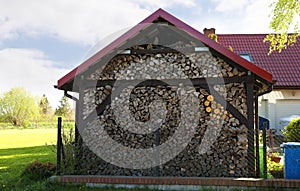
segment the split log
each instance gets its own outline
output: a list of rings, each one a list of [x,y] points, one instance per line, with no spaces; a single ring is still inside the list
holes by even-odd
[[[210,113],[211,112],[211,108],[210,107],[206,107],[206,112]]]
[[[208,95],[207,98],[207,100],[211,102],[211,101],[215,100],[214,99],[212,95]]]

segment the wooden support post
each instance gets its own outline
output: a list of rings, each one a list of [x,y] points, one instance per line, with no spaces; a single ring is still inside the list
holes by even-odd
[[[79,101],[76,101],[75,119],[75,146],[74,151],[75,149],[75,172],[79,172],[78,171],[80,168],[82,155],[83,151],[82,144],[82,140],[79,129],[78,125],[79,115]]]
[[[263,164],[264,168],[263,175],[264,179],[267,179],[267,156],[265,155],[267,155],[266,151],[267,153],[266,138],[266,127],[267,125],[265,121],[263,124]]]
[[[255,167],[254,144],[254,77],[249,75],[247,79],[246,87],[247,97],[247,106],[248,110],[247,114],[248,124],[248,148],[248,176],[251,177],[255,177]]]
[[[160,132],[159,128],[158,128],[155,133],[156,135],[156,142],[155,155],[155,159],[156,165],[155,169],[157,178],[159,176],[159,172],[160,166],[159,167],[160,161],[160,157],[159,159],[160,153],[159,147],[160,143]]]
[[[259,143],[259,124],[258,107],[258,98],[256,95],[255,100],[255,138],[256,144],[255,142],[256,148],[256,177],[259,178],[260,176],[260,160]]]
[[[80,99],[76,100],[75,121],[75,144],[73,145],[75,153],[75,165],[74,169],[76,173],[81,168],[83,151],[83,142],[82,138],[80,134],[85,126],[83,122],[83,112],[84,104],[83,102],[84,90],[82,87],[82,85],[83,87],[82,80],[79,82],[78,88],[79,98]],[[83,79],[83,76],[81,76],[81,79]]]
[[[81,133],[83,129],[86,125],[86,122],[84,122],[83,110],[84,106],[84,91],[86,87],[83,85],[85,85],[83,81],[84,76],[81,76],[81,81],[79,81],[79,89],[78,94],[79,92],[79,98],[77,102],[76,103],[76,125],[78,132],[78,136],[80,131]],[[94,114],[94,112],[91,113]],[[95,119],[94,117],[93,119]]]
[[[79,112],[79,101],[76,101],[76,104],[75,108],[76,106],[75,111],[75,144],[78,144],[79,142],[79,136],[80,136],[78,128],[78,122],[76,122],[80,119],[78,119],[79,115],[78,116]]]
[[[60,117],[58,117],[58,123],[57,128],[58,126],[57,137],[57,160],[56,169],[56,173],[59,177],[60,173],[61,157],[61,151],[62,141],[61,132],[62,122],[62,118]]]

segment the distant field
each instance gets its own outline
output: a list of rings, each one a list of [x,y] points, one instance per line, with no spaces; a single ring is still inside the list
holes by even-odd
[[[0,149],[14,148],[27,147],[38,146],[47,145],[51,145],[56,144],[57,129],[53,128],[54,129],[8,129],[0,130]]]

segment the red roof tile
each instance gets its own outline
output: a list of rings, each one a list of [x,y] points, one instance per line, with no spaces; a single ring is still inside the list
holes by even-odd
[[[268,43],[264,43],[263,40],[267,34],[218,34],[218,41],[226,47],[232,46],[234,52],[238,54],[250,54],[253,63],[264,69],[269,72],[273,74],[273,79],[277,81],[274,86],[278,88],[280,87],[285,88],[291,88],[293,87],[300,88],[300,39],[298,39],[299,42],[294,45],[287,48],[280,53],[274,52],[268,56],[269,45]]]

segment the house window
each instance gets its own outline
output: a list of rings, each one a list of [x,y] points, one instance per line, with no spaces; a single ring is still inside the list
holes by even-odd
[[[209,51],[209,48],[207,47],[195,47],[195,52],[202,52]]]
[[[252,58],[251,58],[250,54],[244,53],[238,55],[245,59],[249,61],[250,62],[252,62]]]

